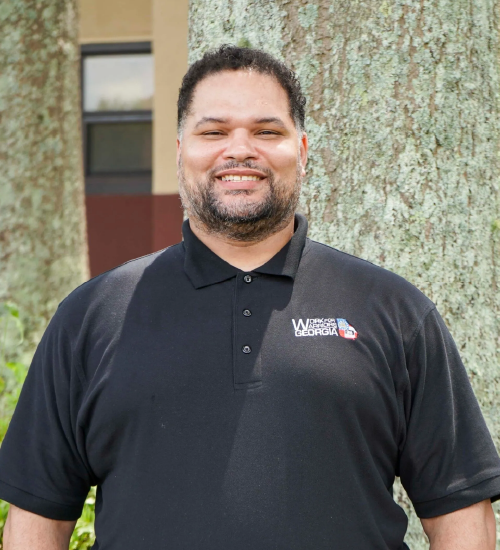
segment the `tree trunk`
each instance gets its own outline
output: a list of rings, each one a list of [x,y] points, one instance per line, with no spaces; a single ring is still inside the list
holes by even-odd
[[[26,329],[25,353],[30,354],[58,304],[71,290],[88,278],[88,268],[81,149],[79,55],[77,28],[76,0],[10,0],[0,2],[0,286],[0,302],[8,300],[18,304]]]
[[[288,63],[299,74],[308,98],[307,127],[311,150],[302,203],[309,220],[311,237],[395,271],[416,285],[436,303],[458,343],[486,419],[498,443],[500,434],[500,302],[498,254],[500,250],[499,145],[499,117],[498,16],[494,0],[273,0],[190,0],[190,63],[207,49],[226,42],[265,49]],[[412,514],[408,541],[412,550],[427,548],[417,520]],[[400,488],[395,498],[407,500]]]

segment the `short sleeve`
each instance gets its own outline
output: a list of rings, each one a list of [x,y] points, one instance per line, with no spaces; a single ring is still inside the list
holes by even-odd
[[[489,498],[493,500],[500,498],[500,460],[474,394],[456,346],[445,324],[437,311],[433,309],[427,314],[410,347],[406,358],[410,382],[404,400],[406,428],[399,460],[399,470],[401,481],[414,505],[417,515],[423,519],[449,513]]]
[[[0,450],[0,498],[21,508],[51,519],[64,520],[75,520],[80,516],[85,499],[92,483],[90,471],[82,453],[82,445],[76,432],[78,405],[83,393],[83,381],[74,363],[71,339],[64,328],[60,313],[56,313],[41,341],[34,356],[15,411]]]

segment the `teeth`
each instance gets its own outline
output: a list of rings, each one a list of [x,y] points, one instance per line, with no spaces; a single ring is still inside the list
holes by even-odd
[[[229,175],[221,177],[222,181],[258,181],[263,178],[257,176],[248,176],[230,175]]]

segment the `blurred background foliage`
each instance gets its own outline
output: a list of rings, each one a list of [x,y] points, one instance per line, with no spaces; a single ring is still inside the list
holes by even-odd
[[[20,394],[22,386],[27,375],[29,359],[23,352],[24,328],[21,321],[18,307],[12,303],[0,303],[0,445],[5,435]],[[90,491],[85,502],[82,514],[77,523],[71,539],[69,550],[89,550],[95,542],[94,527],[95,486]],[[3,532],[9,508],[9,503],[0,500],[0,548],[3,547]]]

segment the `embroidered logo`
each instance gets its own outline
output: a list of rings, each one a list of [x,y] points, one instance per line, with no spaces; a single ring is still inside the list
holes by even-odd
[[[338,318],[312,318],[310,319],[304,319],[292,320],[294,331],[296,337],[311,336],[330,336],[328,335],[339,336],[346,339],[355,340],[358,335],[357,331],[344,319]]]
[[[349,339],[355,340],[358,335],[356,330],[344,319],[339,318],[337,321],[339,335],[344,338]]]

